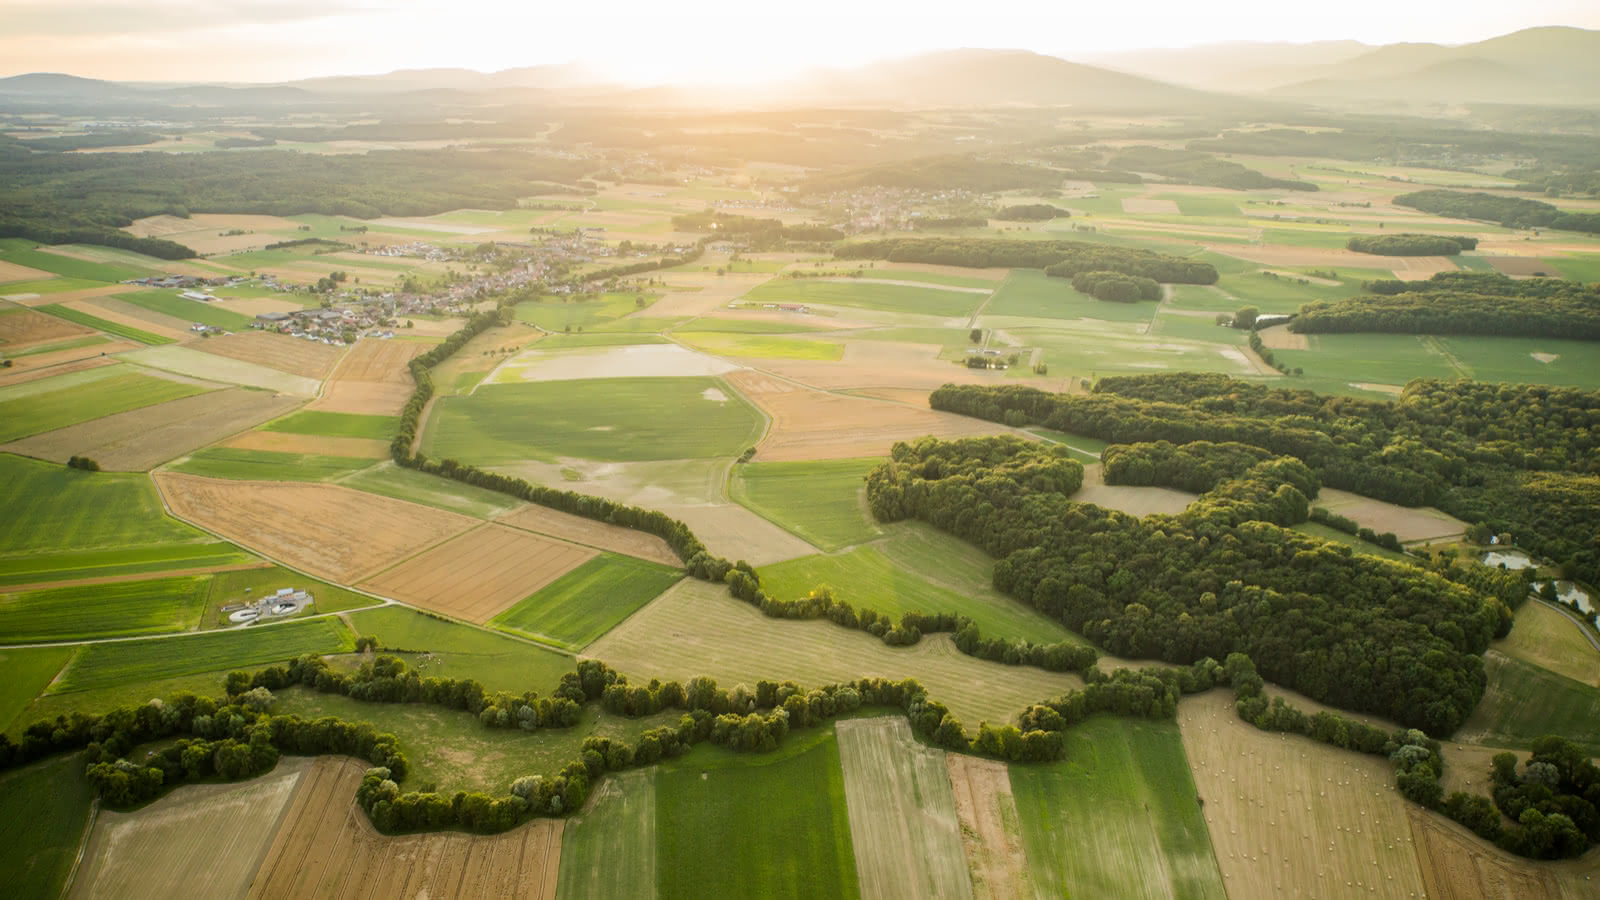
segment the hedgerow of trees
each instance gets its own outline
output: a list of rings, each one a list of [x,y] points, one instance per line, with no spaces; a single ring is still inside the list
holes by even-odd
[[[1367,254],[1404,257],[1411,256],[1454,256],[1465,250],[1474,250],[1479,240],[1473,237],[1441,236],[1407,233],[1378,235],[1359,235],[1351,237],[1347,242],[1347,249]]]
[[[1600,213],[1568,213],[1551,204],[1524,198],[1506,197],[1486,193],[1434,189],[1405,194],[1393,198],[1395,204],[1446,217],[1491,221],[1510,227],[1535,228],[1550,228],[1590,233],[1600,233]]]
[[[1058,218],[1065,218],[1070,216],[1070,212],[1050,204],[1041,203],[1005,206],[994,214],[995,219],[1006,221],[1046,221]]]

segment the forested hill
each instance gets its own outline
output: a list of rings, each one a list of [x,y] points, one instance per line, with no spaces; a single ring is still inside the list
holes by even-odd
[[[1555,279],[1514,280],[1498,273],[1440,272],[1422,282],[1379,280],[1365,285],[1372,294],[1335,302],[1314,302],[1302,307],[1289,329],[1298,333],[1332,333],[1373,332],[1419,334],[1471,334],[1600,340],[1600,285]]]
[[[1436,189],[1414,192],[1395,197],[1393,203],[1441,216],[1497,222],[1508,227],[1548,228],[1600,234],[1600,213],[1566,213],[1552,204],[1525,198],[1507,197],[1481,192],[1469,192]]]
[[[171,241],[135,238],[116,230],[141,217],[164,214],[216,213],[290,215],[312,213],[370,218],[381,215],[424,216],[466,207],[505,209],[553,181],[576,181],[592,165],[586,162],[511,151],[406,150],[350,155],[320,155],[271,150],[248,153],[199,153],[39,154],[0,145],[0,236],[23,237],[48,243],[75,242],[107,244],[170,259],[195,254]]]

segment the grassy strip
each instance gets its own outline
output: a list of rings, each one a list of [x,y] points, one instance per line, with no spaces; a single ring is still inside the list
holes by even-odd
[[[377,461],[370,459],[278,452],[226,447],[213,447],[200,450],[168,468],[172,471],[228,479],[314,482],[332,480],[372,466]]]
[[[166,292],[152,292],[145,291],[114,295],[116,299],[155,312],[185,321],[205,324],[231,331],[242,331],[249,328],[254,322],[253,318],[227,309],[211,305],[205,302],[191,300]]]
[[[517,692],[532,690],[547,694],[554,690],[562,675],[573,670],[573,657],[482,629],[457,623],[398,606],[386,606],[352,613],[346,617],[360,635],[377,637],[382,647],[425,653],[428,659],[420,668],[426,675],[433,676],[476,679],[491,691],[505,690]],[[407,664],[417,665],[422,661],[412,657]]]
[[[148,345],[160,345],[174,343],[173,339],[157,335],[129,326],[113,322],[58,304],[49,304],[35,308],[42,312],[119,337]]]
[[[253,561],[253,556],[226,542],[207,544],[186,544],[115,550],[31,555],[24,558],[0,559],[0,587],[25,584],[155,573],[177,570],[229,565]]]
[[[384,496],[484,518],[491,518],[521,505],[521,501],[506,494],[384,463],[357,472],[339,482],[345,486]]]

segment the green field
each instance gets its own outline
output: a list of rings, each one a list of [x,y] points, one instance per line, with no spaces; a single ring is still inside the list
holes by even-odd
[[[161,336],[119,323],[113,322],[57,304],[36,307],[39,311],[112,335],[148,345],[158,345],[175,343],[173,339]]]
[[[754,462],[735,467],[730,486],[731,498],[825,551],[830,551],[871,540],[882,534],[866,510],[863,497],[865,474],[882,463],[879,458],[796,462]]]
[[[570,299],[550,297],[518,304],[515,309],[515,319],[555,332],[591,330],[608,325],[618,319],[648,308],[660,295],[654,294],[625,292],[601,294],[590,299]],[[639,302],[640,297],[644,298],[643,306]]]
[[[90,280],[66,278],[50,278],[41,280],[10,282],[0,285],[0,296],[10,296],[32,294],[45,295],[105,287],[104,283]]]
[[[21,643],[169,633],[192,630],[199,625],[209,588],[208,578],[197,576],[178,577],[64,587],[0,595],[0,633],[9,641]]]
[[[859,608],[871,608],[897,619],[906,612],[957,613],[972,618],[986,637],[1022,638],[1039,644],[1076,639],[1065,627],[1017,601],[999,594],[990,585],[994,561],[980,550],[930,528],[895,528],[889,538],[841,554],[808,556],[759,568],[763,590],[780,599],[797,599],[822,586],[833,588],[836,598]]]
[[[831,728],[791,735],[780,750],[772,754],[741,755],[707,744],[661,767],[656,779],[658,897],[662,900],[715,897],[810,898],[851,898],[859,896],[838,747]]]
[[[654,768],[611,774],[597,785],[585,810],[568,821],[562,836],[557,900],[605,900],[609,898],[654,898],[657,880],[656,849],[656,773]],[[617,860],[627,860],[627,865],[618,865]]]
[[[1072,329],[1012,327],[1007,331],[1025,346],[1042,348],[1051,379],[1068,376],[1093,377],[1110,373],[1148,374],[1163,371],[1215,372],[1237,376],[1255,372],[1246,363],[1237,348],[1225,343],[1136,334],[1126,331],[1127,326],[1099,322],[1100,328],[1081,327]],[[1008,373],[1026,376],[1027,368],[1019,367]]]
[[[51,694],[81,691],[186,675],[281,662],[306,653],[333,653],[351,650],[354,641],[347,628],[335,618],[325,618],[194,635],[86,645],[50,690]]]
[[[609,553],[602,553],[559,578],[494,618],[491,623],[494,627],[574,652],[580,651],[683,577],[682,571],[654,563]]]
[[[1600,254],[1580,254],[1552,258],[1548,260],[1565,278],[1589,283],[1600,281]]]
[[[143,277],[152,274],[152,269],[122,265],[111,265],[77,259],[36,249],[11,248],[0,250],[0,260],[48,272],[65,277],[105,283],[115,283]]]
[[[1108,445],[1107,441],[1082,435],[1073,434],[1039,426],[1035,426],[1025,429],[1030,432],[1053,442],[1065,445],[1073,453],[1075,458],[1088,462],[1098,462],[1101,454]]]
[[[1224,196],[1168,195],[1163,195],[1159,198],[1174,201],[1183,216],[1232,217],[1240,216],[1240,210],[1234,201]]]
[[[6,354],[10,358],[20,358],[40,354],[81,348],[111,342],[108,338],[102,335],[91,335],[54,343],[33,346],[23,350]],[[0,313],[9,313],[17,310],[0,310]]]
[[[374,465],[378,461],[371,459],[278,452],[229,447],[210,447],[198,451],[166,468],[171,471],[221,478],[242,480],[297,481],[325,481],[342,477]]]
[[[384,462],[357,472],[339,481],[341,485],[385,496],[484,518],[492,517],[521,505],[521,501],[506,494],[434,475],[430,475]]]
[[[482,465],[503,464],[528,459],[556,462],[561,456],[606,461],[666,460],[734,456],[757,441],[764,426],[760,416],[736,391],[718,379],[697,377],[590,379],[540,383],[483,385],[471,396],[445,397],[436,402],[423,439],[423,451],[435,458],[454,458]]]
[[[1155,314],[1157,302],[1120,303],[1101,301],[1072,289],[1070,279],[1048,277],[1041,270],[1017,269],[1012,271],[984,311],[985,316],[1006,316],[1069,319],[1088,318],[1122,322],[1148,322]]]
[[[398,428],[399,421],[398,417],[304,410],[295,412],[261,426],[261,430],[267,431],[322,436],[364,438],[388,441],[393,438]]]
[[[1461,729],[1461,735],[1473,735],[1475,741],[1496,747],[1524,747],[1543,735],[1559,735],[1582,745],[1592,752],[1600,755],[1600,733],[1595,726],[1600,720],[1600,689],[1496,652],[1491,652],[1484,657],[1489,685],[1482,701]]]
[[[0,733],[6,733],[14,721],[45,688],[76,651],[71,647],[41,647],[21,649],[0,650]]]
[[[939,273],[889,268],[879,269],[869,267],[864,269],[861,277],[871,279],[920,282],[935,285],[992,289],[1000,282],[996,279],[989,279],[973,276],[969,277]]]
[[[26,557],[0,558],[0,587],[57,581],[156,573],[185,569],[227,565],[251,561],[253,556],[228,543],[218,542],[205,544],[174,544],[112,550],[30,554]]]
[[[432,617],[403,607],[386,606],[352,613],[344,616],[360,635],[377,637],[383,649],[411,651],[409,664],[418,665],[417,655],[426,653],[433,658],[427,663],[425,675],[476,679],[491,691],[503,690],[517,692],[533,690],[547,696],[558,684],[562,675],[575,669],[573,657],[546,648],[479,628]]]
[[[147,476],[103,472],[91,473],[6,454],[0,454],[0,483],[6,484],[0,521],[0,556],[24,556],[28,559],[0,563],[0,573],[27,574],[29,580],[46,580],[31,575],[75,565],[64,561],[48,563],[54,568],[39,568],[35,556],[97,549],[185,543],[184,552],[216,552],[207,535],[165,515],[155,488]],[[88,562],[88,567],[136,564],[149,560],[112,554]]]
[[[1331,542],[1345,545],[1360,553],[1398,561],[1416,561],[1413,557],[1381,547],[1358,537],[1318,523],[1307,521],[1294,526],[1293,530]]]
[[[1540,338],[1460,336],[1440,337],[1391,334],[1308,334],[1309,350],[1278,350],[1273,353],[1284,364],[1303,368],[1307,376],[1402,385],[1415,377],[1468,378],[1491,382],[1543,383],[1600,389],[1600,346],[1594,342]],[[1557,358],[1542,363],[1533,353],[1553,355]]]
[[[803,359],[835,361],[843,357],[844,344],[840,342],[747,334],[738,334],[718,332],[676,332],[675,336],[694,347],[721,356],[775,359]]]
[[[82,774],[84,763],[81,754],[62,755],[0,776],[0,872],[6,873],[6,894],[19,898],[54,898],[62,895],[87,829],[94,792]]]
[[[1018,810],[1029,869],[1038,896],[1225,898],[1226,894],[1176,725],[1098,716],[1067,732],[1066,760],[1054,764],[1010,765],[1011,785]]]
[[[209,303],[183,298],[176,293],[156,291],[142,291],[115,295],[115,298],[141,308],[173,317],[188,322],[196,322],[232,331],[244,331],[254,324],[254,318]]]
[[[585,332],[587,333],[553,334],[541,339],[536,348],[542,351],[587,348],[672,343],[669,339],[658,334],[648,333],[616,332]],[[629,318],[628,322],[643,321]],[[660,320],[671,323],[677,320]]]
[[[961,317],[971,315],[989,295],[983,293],[942,289],[933,285],[926,287],[865,282],[781,279],[768,282],[749,291],[742,299],[747,303],[779,303],[855,307],[898,313],[912,313],[942,317]]]
[[[109,415],[206,392],[210,387],[139,374],[118,374],[96,381],[92,387],[72,386],[12,399],[0,399],[0,442],[11,441],[19,438],[76,424]],[[41,379],[37,384],[45,384],[52,379]]]

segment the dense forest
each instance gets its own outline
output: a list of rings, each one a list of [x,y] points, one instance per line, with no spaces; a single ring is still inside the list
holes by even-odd
[[[1347,249],[1357,252],[1388,256],[1431,256],[1436,255],[1451,256],[1458,255],[1461,251],[1475,249],[1478,242],[1476,238],[1404,233],[1398,234],[1353,236],[1347,243]]]
[[[1145,277],[1125,275],[1119,272],[1087,271],[1073,275],[1071,283],[1075,290],[1105,301],[1118,302],[1135,302],[1141,300],[1157,301],[1161,299],[1161,285],[1153,279]]]
[[[1071,216],[1069,211],[1050,204],[1040,203],[1005,206],[996,212],[992,218],[1005,221],[1047,221],[1057,218],[1065,218]]]
[[[1214,284],[1219,276],[1212,265],[1150,251],[1063,240],[1015,240],[971,238],[889,238],[846,243],[835,248],[834,255],[842,259],[879,259],[897,262],[935,263],[976,268],[1003,267],[1043,268],[1048,275],[1069,278],[1082,272],[1112,272],[1143,277],[1166,283]]]
[[[1416,379],[1396,403],[1317,394],[1198,373],[1101,378],[1090,395],[1049,394],[1026,386],[945,386],[929,397],[931,406],[1016,426],[1034,424],[1117,443],[1168,441],[1176,445],[1200,441],[1243,443],[1303,461],[1325,485],[1409,506],[1433,505],[1470,523],[1481,523],[1492,533],[1509,533],[1517,545],[1558,564],[1573,577],[1600,583],[1600,547],[1593,524],[1600,519],[1600,390]]]
[[[868,475],[868,499],[879,520],[918,519],[976,544],[996,557],[995,586],[1057,619],[1118,655],[1183,663],[1247,652],[1265,677],[1335,706],[1377,714],[1440,736],[1453,732],[1477,704],[1485,687],[1481,655],[1492,637],[1509,629],[1510,613],[1505,604],[1422,568],[1365,555],[1279,527],[1305,521],[1319,482],[1309,468],[1296,460],[1276,457],[1254,464],[1237,478],[1225,478],[1181,515],[1138,518],[1073,500],[1033,471],[1054,464],[1058,449],[1006,437],[942,441],[932,438],[895,446],[890,461]],[[1235,467],[1237,452],[1224,447],[1219,472]]]
[[[382,215],[431,215],[459,208],[504,209],[514,207],[518,198],[537,192],[543,182],[576,180],[591,163],[511,151],[392,151],[353,155],[321,155],[272,150],[243,154],[219,153],[33,154],[0,150],[0,236],[23,237],[47,243],[74,242],[105,244],[172,259],[195,254],[170,241],[135,238],[117,230],[140,217],[164,214],[186,217],[192,213],[295,215],[313,213],[371,218]]]
[[[1544,299],[1483,295],[1442,291],[1431,291],[1390,295],[1362,296],[1332,303],[1320,301],[1304,305],[1289,326],[1291,331],[1304,334],[1367,332],[1419,334],[1468,334],[1600,340],[1600,295],[1593,295],[1586,301],[1576,296]]]
[[[1567,213],[1550,204],[1525,198],[1506,197],[1480,192],[1468,192],[1434,189],[1405,194],[1394,198],[1393,203],[1440,216],[1496,222],[1508,227],[1550,228],[1600,234],[1600,213]]]
[[[1267,189],[1283,189],[1301,191],[1318,191],[1317,186],[1309,182],[1273,178],[1235,162],[1219,159],[1207,153],[1184,150],[1170,150],[1147,146],[1127,148],[1111,157],[1107,164],[1110,168],[1157,174],[1184,183],[1240,190]]]

